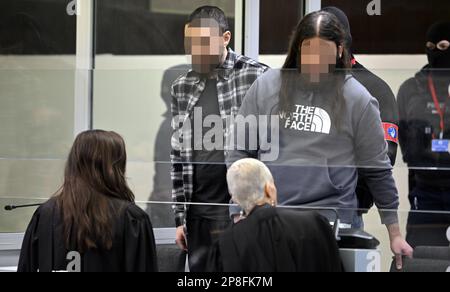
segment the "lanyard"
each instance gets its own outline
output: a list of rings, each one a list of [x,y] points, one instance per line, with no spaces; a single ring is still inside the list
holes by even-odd
[[[447,101],[445,103],[443,108],[442,108],[438,99],[436,89],[431,75],[429,75],[428,81],[431,94],[437,111],[440,117],[440,127],[441,131],[440,136],[441,141],[444,137],[445,127],[445,117]],[[450,98],[450,91],[449,93],[449,100]]]

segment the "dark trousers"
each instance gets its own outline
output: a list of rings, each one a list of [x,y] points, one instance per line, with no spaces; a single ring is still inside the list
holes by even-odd
[[[440,190],[432,190],[421,187],[415,187],[409,197],[412,208],[412,210],[409,215],[407,229],[407,240],[412,247],[423,246],[449,246],[450,244],[447,238],[447,231],[450,226],[450,191]]]
[[[191,218],[190,220],[188,215],[187,222],[187,235],[188,253],[188,257],[190,272],[206,272],[208,257],[210,249],[219,239],[224,230],[230,226],[231,222],[230,220],[221,221],[219,220],[213,220],[201,218]]]

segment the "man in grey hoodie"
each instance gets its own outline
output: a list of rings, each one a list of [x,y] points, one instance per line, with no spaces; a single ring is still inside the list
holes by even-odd
[[[353,225],[358,205],[356,194],[358,174],[363,176],[374,196],[375,203],[379,209],[382,221],[388,228],[392,251],[396,256],[397,268],[402,269],[402,256],[412,256],[412,250],[401,235],[397,213],[399,202],[398,194],[392,174],[392,168],[388,154],[388,146],[384,138],[378,103],[362,85],[346,72],[346,68],[350,68],[350,57],[344,45],[345,33],[337,18],[328,12],[317,12],[306,16],[297,27],[283,71],[270,71],[256,81],[248,92],[240,111],[234,130],[235,136],[233,150],[227,160],[229,164],[246,157],[258,158],[267,163],[273,174],[278,188],[280,206],[305,206],[337,209],[343,223]],[[257,143],[252,143],[241,138],[246,133],[258,137]],[[261,116],[272,116],[267,126],[263,123],[251,124],[252,120],[262,121]],[[249,121],[243,126],[239,121]]]

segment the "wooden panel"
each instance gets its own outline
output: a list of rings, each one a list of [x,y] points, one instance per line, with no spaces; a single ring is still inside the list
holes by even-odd
[[[260,43],[260,54],[283,54],[287,52],[290,37],[302,14],[302,5],[300,0],[284,0],[280,1],[268,0],[261,0]]]

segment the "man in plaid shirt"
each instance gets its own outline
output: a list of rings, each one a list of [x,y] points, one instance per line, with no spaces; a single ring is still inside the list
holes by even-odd
[[[246,94],[256,79],[267,71],[268,67],[246,57],[238,55],[228,48],[231,38],[227,19],[223,11],[216,7],[205,6],[198,9],[191,15],[185,28],[185,41],[187,54],[191,55],[193,70],[179,77],[172,86],[172,106],[173,122],[172,153],[171,157],[172,167],[173,196],[177,230],[177,244],[184,250],[188,251],[190,269],[193,273],[205,271],[208,249],[218,238],[219,233],[230,224],[228,208],[215,206],[210,204],[227,204],[231,198],[227,189],[225,160],[227,143],[230,133],[231,119],[236,116]],[[205,144],[209,137],[213,146]],[[183,203],[197,203],[192,205],[187,205]],[[217,133],[211,138],[211,132]]]

